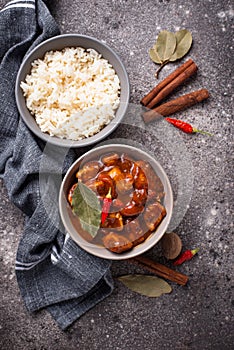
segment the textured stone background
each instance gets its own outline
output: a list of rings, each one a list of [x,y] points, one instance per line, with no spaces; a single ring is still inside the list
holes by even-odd
[[[232,91],[233,25],[234,11],[231,6],[231,0],[198,0],[186,1],[180,0],[118,1],[98,0],[82,1],[60,0],[47,2],[63,33],[75,32],[90,35],[105,41],[120,55],[128,71],[131,85],[131,102],[137,105],[142,96],[152,88],[155,83],[154,73],[155,67],[148,57],[148,51],[160,30],[165,29],[173,31],[183,28],[189,29],[192,33],[194,41],[193,46],[188,56],[194,59],[199,68],[198,74],[181,88],[177,90],[174,96],[204,87],[210,91],[211,97],[206,103],[195,106],[180,114],[183,118],[201,129],[207,130],[213,133],[213,137],[175,133],[179,143],[183,144],[192,158],[192,168],[194,179],[192,198],[185,216],[175,231],[179,234],[185,247],[200,247],[200,253],[191,261],[177,269],[190,276],[190,283],[184,288],[171,283],[174,292],[156,299],[147,298],[133,293],[116,281],[114,293],[82,317],[66,332],[60,331],[48,313],[42,311],[34,315],[29,315],[25,309],[19,293],[14,272],[14,262],[17,246],[23,227],[23,216],[9,201],[4,186],[1,182],[0,219],[0,349],[5,350],[65,350],[70,349],[91,350],[100,349],[129,350],[146,349],[144,350],[171,349],[178,350],[197,349],[228,350],[233,348],[234,339],[233,318],[233,222],[232,218],[233,202],[232,124]],[[156,147],[156,140],[146,133],[142,141],[163,163],[175,188],[176,183],[173,163],[169,168],[167,160]],[[144,271],[125,262],[113,263],[113,276]],[[160,249],[157,247],[148,252],[154,259],[170,266],[161,255]],[[165,67],[160,76],[161,80],[180,64],[176,63]],[[111,137],[121,137],[121,129]],[[0,9],[8,1],[0,0]]]

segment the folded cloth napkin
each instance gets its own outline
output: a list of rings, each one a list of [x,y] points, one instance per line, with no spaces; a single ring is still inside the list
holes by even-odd
[[[113,282],[110,272],[110,261],[94,257],[81,249],[57,227],[45,207],[45,203],[40,192],[39,175],[45,144],[31,133],[19,116],[15,102],[14,89],[17,72],[24,56],[38,44],[46,39],[59,33],[57,25],[42,0],[32,1],[15,0],[9,2],[0,12],[0,53],[1,57],[0,72],[0,93],[1,97],[0,112],[0,173],[8,192],[10,200],[25,213],[25,228],[19,243],[16,260],[16,274],[19,287],[22,297],[29,312],[33,312],[45,307],[49,311],[61,328],[65,329],[88,310],[109,295],[113,289]],[[56,173],[56,158],[51,151],[47,173]],[[64,161],[64,171],[70,166],[75,156],[75,152],[70,150],[67,154]],[[56,186],[51,179],[44,183],[45,193],[56,191]],[[56,205],[54,217],[58,216]]]

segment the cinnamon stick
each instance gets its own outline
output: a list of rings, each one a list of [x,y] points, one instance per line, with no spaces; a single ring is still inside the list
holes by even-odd
[[[146,106],[146,107],[150,109],[157,105],[160,102],[178,87],[182,84],[194,74],[198,69],[197,65],[194,63],[193,63],[180,74],[162,89],[159,92]]]
[[[159,116],[166,116],[170,115],[194,105],[208,98],[209,96],[209,92],[205,89],[201,89],[181,96],[175,99],[161,105],[151,110],[144,113],[142,117],[145,123],[148,123],[159,118]]]
[[[190,59],[180,66],[168,76],[161,82],[157,85],[144,97],[140,101],[143,106],[147,106],[152,99],[167,85],[170,83],[183,72],[191,65],[195,62],[191,59]]]
[[[142,256],[138,256],[136,257],[128,260],[130,261],[138,263],[140,265],[145,268],[149,271],[159,276],[169,280],[175,282],[180,285],[185,285],[188,281],[189,277],[179,272],[174,270],[167,267],[148,258]]]

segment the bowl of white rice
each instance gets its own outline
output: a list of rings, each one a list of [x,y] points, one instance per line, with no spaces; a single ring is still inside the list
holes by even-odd
[[[127,111],[130,93],[130,86],[127,72],[119,57],[111,48],[101,41],[92,37],[76,34],[64,34],[49,39],[40,44],[27,55],[22,63],[17,76],[15,90],[17,107],[24,122],[33,133],[43,140],[58,146],[69,147],[84,147],[98,142],[108,136],[120,123]]]

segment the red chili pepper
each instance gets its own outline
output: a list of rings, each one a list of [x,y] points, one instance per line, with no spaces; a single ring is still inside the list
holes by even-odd
[[[174,261],[173,265],[176,266],[176,265],[180,265],[184,262],[192,259],[193,256],[197,253],[199,249],[197,248],[193,250],[187,250],[183,253],[180,256],[176,261]]]
[[[112,202],[111,191],[111,187],[110,187],[108,192],[103,201],[103,204],[101,216],[101,223],[103,224],[105,221],[108,215],[110,207]]]
[[[209,133],[201,130],[199,130],[193,127],[188,123],[184,122],[184,121],[171,118],[168,118],[167,116],[166,120],[174,126],[186,133],[192,134],[193,133],[200,133],[205,134],[211,136],[213,135]]]

